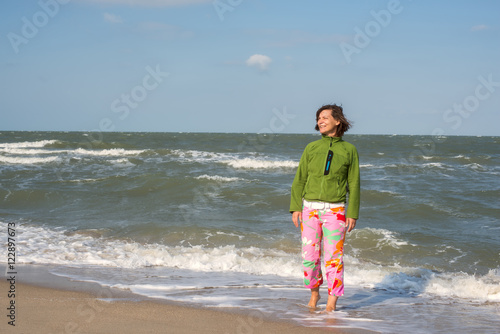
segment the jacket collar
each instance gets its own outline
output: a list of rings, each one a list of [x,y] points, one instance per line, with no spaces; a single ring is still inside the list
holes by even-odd
[[[322,139],[324,140],[328,140],[329,142],[334,143],[342,141],[342,137],[331,137],[326,135],[322,135]]]

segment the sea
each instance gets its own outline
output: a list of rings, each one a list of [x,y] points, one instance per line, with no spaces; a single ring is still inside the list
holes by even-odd
[[[16,264],[27,266],[42,266],[52,274],[76,282],[88,282],[165,302],[254,314],[246,327],[259,325],[260,316],[310,327],[355,328],[385,333],[500,333],[500,137],[373,135],[347,135],[343,138],[357,147],[360,158],[361,184],[361,209],[356,228],[347,235],[345,247],[345,295],[339,299],[337,312],[325,313],[327,295],[325,285],[317,311],[306,308],[310,293],[302,284],[300,230],[293,225],[289,211],[290,189],[303,148],[310,142],[319,139],[319,134],[179,133],[144,133],[18,132],[2,131],[0,135],[0,227],[4,248],[0,264],[7,265],[8,227],[15,227]],[[228,329],[228,333],[241,333],[242,329]]]

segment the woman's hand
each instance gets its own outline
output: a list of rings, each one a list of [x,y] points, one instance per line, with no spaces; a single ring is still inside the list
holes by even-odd
[[[356,222],[357,220],[353,218],[347,218],[346,220],[346,224],[348,228],[348,232],[351,232],[354,228],[356,226]]]
[[[302,212],[298,211],[294,211],[292,215],[292,220],[296,228],[297,227],[298,227],[299,220],[301,224],[302,222]]]

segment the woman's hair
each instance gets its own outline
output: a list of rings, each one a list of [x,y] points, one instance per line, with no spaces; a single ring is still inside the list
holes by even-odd
[[[335,104],[331,105],[324,105],[316,111],[316,123],[315,130],[319,131],[319,127],[317,123],[319,118],[320,113],[325,110],[330,110],[333,118],[340,122],[336,130],[336,136],[340,137],[351,128],[352,122],[345,118],[342,107]]]

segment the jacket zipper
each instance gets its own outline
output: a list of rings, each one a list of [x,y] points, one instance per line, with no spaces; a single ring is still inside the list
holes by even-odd
[[[323,175],[320,188],[320,192],[319,197],[322,198],[324,185],[325,180],[327,176],[328,175]],[[333,141],[333,136],[330,140],[330,143],[328,149],[329,150],[331,149]],[[338,195],[338,184],[337,186],[337,197]],[[332,167],[333,166],[330,166],[330,170]],[[328,156],[328,151],[327,153],[327,158]],[[337,181],[338,183],[338,180]]]

